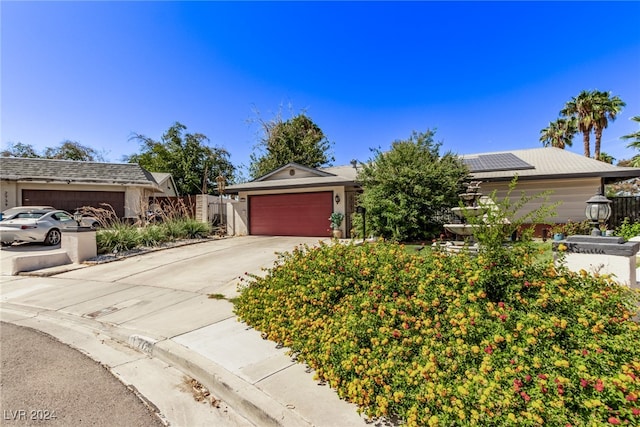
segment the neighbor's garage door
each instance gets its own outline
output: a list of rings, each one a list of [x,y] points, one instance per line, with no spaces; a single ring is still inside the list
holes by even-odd
[[[267,195],[249,196],[249,220],[250,234],[255,235],[300,236],[318,237],[330,235],[328,231],[330,224],[329,217],[332,212],[332,192]]]
[[[125,192],[91,191],[73,191],[51,190],[22,190],[22,204],[26,206],[33,205],[46,205],[71,212],[78,208],[85,206],[108,209],[108,207],[101,205],[105,203],[111,205],[119,218],[124,217],[124,212]]]

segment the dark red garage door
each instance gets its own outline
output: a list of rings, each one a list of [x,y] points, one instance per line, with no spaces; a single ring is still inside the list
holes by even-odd
[[[328,219],[332,212],[332,203],[333,197],[332,192],[308,193],[249,196],[249,220],[250,234],[255,235],[296,236],[320,237],[329,235],[330,220]]]
[[[85,206],[90,206],[98,208],[109,208],[101,204],[105,203],[111,205],[119,218],[124,217],[124,212],[125,192],[91,191],[74,191],[52,190],[22,190],[22,205],[27,206],[47,205],[73,213],[75,209]]]

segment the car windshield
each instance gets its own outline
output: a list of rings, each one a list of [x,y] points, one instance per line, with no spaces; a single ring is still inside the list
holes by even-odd
[[[24,212],[17,214],[14,219],[21,219],[23,218],[36,219],[41,217],[45,214],[42,212]]]

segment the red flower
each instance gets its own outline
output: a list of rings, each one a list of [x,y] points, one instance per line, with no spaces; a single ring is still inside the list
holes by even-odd
[[[633,392],[629,394],[624,398],[628,401],[636,401],[638,399],[637,394],[636,396]]]
[[[613,416],[608,418],[608,422],[611,424],[618,425],[620,424],[620,420],[618,420],[615,416],[614,418]]]
[[[559,395],[563,395],[564,394],[564,390],[562,385],[560,384],[558,384],[557,387],[557,391]]]
[[[600,379],[598,379],[594,387],[597,390],[595,391],[601,392],[604,390],[604,386],[602,380]]]
[[[513,381],[513,385],[514,389],[516,392],[520,391],[522,385],[523,385],[522,381],[518,379],[514,379]]]
[[[640,409],[638,408],[634,408],[632,409],[632,413],[635,417],[636,416],[640,415]]]
[[[525,391],[522,391],[520,394],[521,396],[525,401],[526,402],[530,401],[531,398],[530,397]]]
[[[484,352],[488,354],[492,354],[493,352],[493,350],[491,346],[487,346],[486,348],[485,346]]]
[[[548,378],[545,374],[538,374],[538,378],[545,380]]]
[[[584,388],[586,388],[588,385],[588,381],[584,379],[581,379],[580,381],[580,385]]]
[[[503,308],[504,308],[505,305],[504,302],[498,302],[498,307]]]
[[[525,378],[525,381],[529,382],[530,381],[532,377],[528,374],[527,374]]]

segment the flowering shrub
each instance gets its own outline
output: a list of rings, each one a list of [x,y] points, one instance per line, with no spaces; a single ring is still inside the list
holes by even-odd
[[[249,276],[234,307],[239,317],[274,341],[289,347],[298,360],[314,368],[317,378],[328,383],[342,397],[354,403],[370,418],[398,417],[408,425],[520,425],[585,426],[609,424],[640,425],[640,327],[632,319],[638,295],[605,277],[573,273],[549,264],[541,264],[526,246],[513,246],[498,264],[489,254],[452,256],[426,250],[416,253],[399,245],[384,242],[375,244],[303,246],[282,255],[264,277]]]

